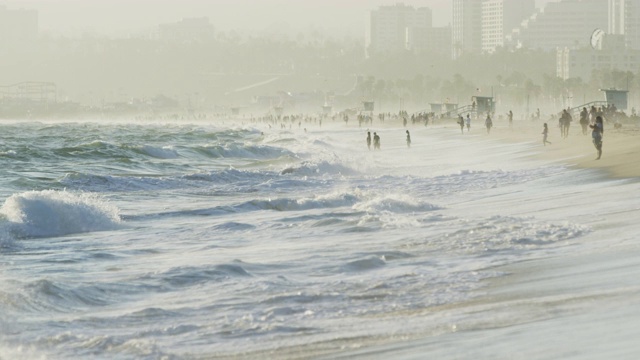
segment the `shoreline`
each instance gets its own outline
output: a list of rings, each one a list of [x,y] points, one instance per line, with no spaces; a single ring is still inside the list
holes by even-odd
[[[498,122],[498,126],[493,128],[489,136],[503,141],[523,143],[539,144],[539,148],[532,156],[549,161],[566,163],[570,166],[575,166],[579,168],[602,170],[609,178],[617,179],[640,178],[640,126],[633,124],[624,124],[621,129],[614,129],[612,124],[605,124],[605,130],[603,142],[603,154],[601,159],[596,160],[596,151],[591,141],[591,133],[590,128],[586,135],[582,134],[581,127],[574,124],[571,126],[568,138],[564,139],[560,138],[560,131],[556,124],[549,123],[549,140],[551,144],[542,146],[542,133],[543,121],[526,123],[522,122],[514,122],[513,128],[509,128],[507,122]]]

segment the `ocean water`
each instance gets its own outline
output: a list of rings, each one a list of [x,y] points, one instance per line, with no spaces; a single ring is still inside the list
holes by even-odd
[[[261,123],[220,121],[184,123],[8,122],[0,124],[0,197],[0,359],[164,359],[329,357],[358,349],[474,329],[487,329],[541,318],[539,311],[526,309],[507,319],[488,308],[471,314],[463,309],[492,293],[489,284],[508,276],[503,267],[580,252],[595,253],[607,245],[599,235],[611,231],[590,208],[595,195],[599,211],[622,212],[639,208],[636,199],[628,194],[639,187],[633,181],[609,180],[600,173],[538,160],[530,156],[542,149],[538,143],[512,144],[495,140],[478,128],[461,136],[456,127],[410,127],[413,143],[407,149],[403,127],[370,128],[381,135],[381,151],[366,149],[366,129],[328,121],[285,129]],[[618,242],[629,241],[638,230],[631,218],[624,218]]]

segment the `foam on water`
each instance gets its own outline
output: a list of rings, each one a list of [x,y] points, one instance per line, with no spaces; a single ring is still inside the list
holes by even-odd
[[[119,210],[111,204],[93,194],[87,193],[74,193],[63,191],[44,190],[46,191],[32,191],[13,195],[6,199],[0,210],[0,212],[10,224],[11,229],[21,237],[45,237],[60,236],[70,234],[117,229],[120,223]]]

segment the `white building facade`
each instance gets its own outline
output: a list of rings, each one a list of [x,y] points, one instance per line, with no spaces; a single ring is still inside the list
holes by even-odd
[[[452,15],[452,57],[455,59],[461,56],[465,53],[480,53],[482,50],[482,0],[453,0],[452,4],[453,8]]]
[[[609,24],[608,29],[608,33],[613,34],[625,35],[625,43],[628,48],[635,49],[640,49],[640,0],[608,0]]]
[[[506,37],[526,19],[535,13],[535,0],[484,0],[482,3],[482,18],[481,29],[482,51],[490,53],[495,51],[495,48],[506,46]]]
[[[416,8],[399,3],[393,6],[383,6],[375,10],[371,11],[367,28],[366,39],[366,47],[367,55],[394,52],[399,52],[407,50],[407,29],[425,29],[432,28],[432,10],[426,7]]]

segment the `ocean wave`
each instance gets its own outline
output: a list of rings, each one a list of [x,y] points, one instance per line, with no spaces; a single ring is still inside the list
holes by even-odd
[[[121,222],[118,209],[114,206],[94,194],[84,193],[74,193],[63,191],[46,190],[44,191],[32,191],[13,195],[6,199],[0,210],[0,212],[11,225],[12,232],[20,237],[33,238],[60,236],[77,233],[111,230],[118,228]]]
[[[358,201],[358,197],[355,195],[344,193],[340,193],[310,198],[295,199],[287,198],[260,200],[252,200],[238,206],[238,208],[243,209],[269,210],[284,211],[293,211],[308,210],[322,208],[334,208],[348,206],[352,206]]]
[[[305,161],[296,166],[291,166],[286,168],[281,171],[282,175],[290,174],[300,176],[311,176],[334,175],[342,175],[346,176],[357,175],[357,171],[345,165],[328,161]]]
[[[370,213],[379,213],[383,212],[400,213],[428,212],[443,209],[436,205],[416,200],[406,195],[386,195],[381,197],[376,197],[360,203],[353,207],[357,210],[364,211]]]
[[[535,250],[561,243],[580,237],[591,231],[586,227],[569,223],[550,223],[514,217],[496,216],[487,219],[461,220],[457,223],[458,230],[445,234],[443,237],[431,240],[450,250],[459,251],[481,255],[488,253],[503,252],[507,254],[523,250]]]
[[[172,146],[164,146],[142,145],[129,146],[130,148],[136,152],[153,158],[160,159],[175,159],[179,157],[178,151]]]
[[[376,256],[372,256],[367,258],[355,260],[347,263],[342,269],[348,272],[354,272],[367,271],[381,268],[386,265],[386,261],[380,257]]]
[[[211,157],[216,158],[254,159],[275,159],[285,157],[296,158],[297,156],[292,152],[283,148],[262,145],[240,144],[232,143],[234,144],[220,145],[214,145],[200,146],[195,149]]]
[[[240,277],[251,277],[251,274],[240,265],[236,264],[222,264],[207,268],[197,267],[177,267],[161,273],[146,276],[140,279],[146,281],[156,281],[174,288],[179,287],[186,287],[209,282],[211,281],[218,282]]]

